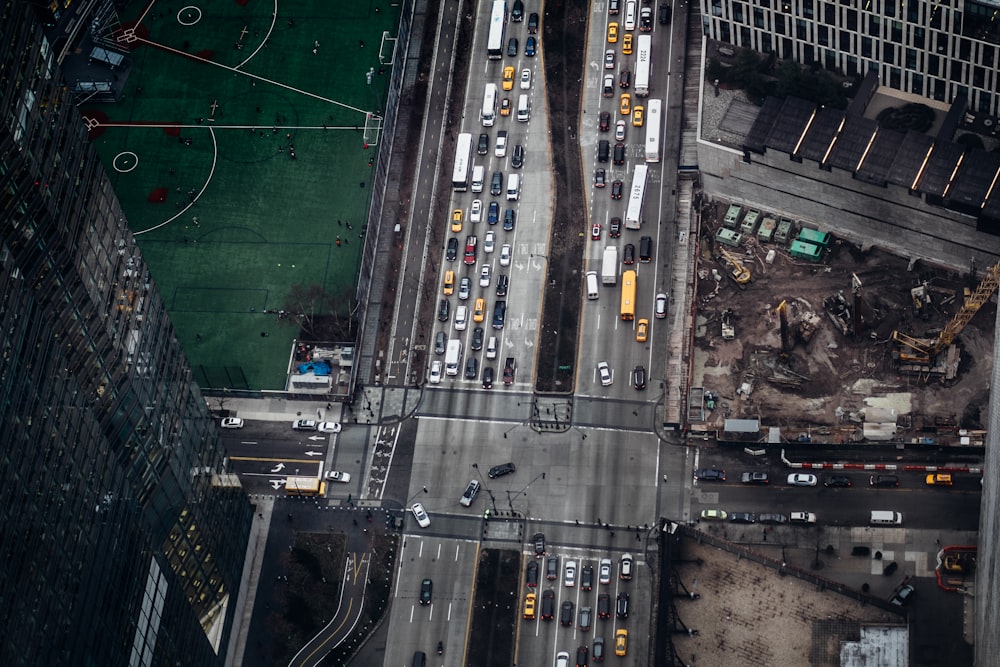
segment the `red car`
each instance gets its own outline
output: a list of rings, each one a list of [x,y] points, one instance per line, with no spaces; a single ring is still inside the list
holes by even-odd
[[[597,241],[601,240],[602,226],[600,223],[593,223],[591,231],[591,239]]]

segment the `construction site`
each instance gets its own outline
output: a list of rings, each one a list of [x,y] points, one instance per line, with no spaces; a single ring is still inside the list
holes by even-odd
[[[777,444],[788,442],[842,444],[887,443],[982,447],[992,362],[999,266],[968,266],[962,270],[928,264],[920,259],[893,255],[878,248],[836,236],[830,226],[764,211],[742,202],[714,201],[703,207],[698,255],[695,347],[687,419],[691,432],[728,440]]]

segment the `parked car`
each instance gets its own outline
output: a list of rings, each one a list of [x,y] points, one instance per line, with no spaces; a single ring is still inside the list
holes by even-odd
[[[817,486],[817,478],[815,475],[808,473],[792,473],[787,476],[787,484],[793,486]]]
[[[301,419],[293,422],[292,427],[293,430],[306,431],[313,431],[317,430],[318,422],[314,420]]]
[[[890,604],[898,606],[905,606],[909,604],[915,595],[915,588],[907,582],[894,592],[894,593],[890,599]]]
[[[335,422],[329,421],[325,421],[318,424],[317,430],[322,433],[340,433],[342,429],[342,424]]]
[[[724,469],[710,468],[703,468],[695,471],[695,479],[701,481],[713,481],[722,482],[726,481],[726,473]]]
[[[899,478],[894,475],[884,475],[880,474],[870,476],[870,481],[869,479],[870,486],[880,488],[893,488],[899,486]]]
[[[788,523],[788,517],[782,514],[774,513],[760,513],[757,518],[759,523],[778,524],[783,524]]]
[[[824,482],[824,486],[834,488],[850,488],[853,484],[852,480],[848,477],[843,475],[831,475],[826,478]]]
[[[757,472],[743,472],[741,479],[742,484],[767,485],[769,481],[767,473]]]
[[[700,516],[702,520],[714,520],[725,521],[728,515],[726,511],[715,509],[706,509],[701,511]]]
[[[240,429],[244,427],[244,421],[242,418],[234,417],[227,417],[222,419],[220,424],[221,428],[226,429]]]
[[[746,512],[734,512],[730,514],[730,521],[733,523],[741,523],[748,524],[755,523],[756,517],[754,513]]]
[[[815,524],[817,520],[816,514],[809,512],[796,511],[789,513],[789,521],[792,523],[811,524]]]

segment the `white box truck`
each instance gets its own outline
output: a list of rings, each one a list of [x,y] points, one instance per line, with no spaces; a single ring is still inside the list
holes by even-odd
[[[462,359],[462,354],[463,348],[461,340],[457,339],[450,339],[446,347],[445,362],[446,375],[451,376],[457,376],[460,370]]]
[[[617,246],[607,246],[604,251],[602,263],[602,284],[607,285],[616,285],[618,273],[618,253]]]

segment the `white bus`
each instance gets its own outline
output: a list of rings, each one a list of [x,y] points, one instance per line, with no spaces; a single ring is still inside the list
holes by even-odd
[[[488,58],[491,60],[498,60],[502,58],[503,52],[505,29],[507,21],[507,9],[505,0],[494,0],[492,6],[487,48]]]
[[[497,105],[498,91],[495,83],[487,83],[485,87],[483,105],[480,116],[483,127],[490,127],[494,125],[497,113]]]
[[[453,176],[453,189],[458,192],[463,192],[467,190],[469,186],[469,180],[472,169],[472,161],[473,137],[471,133],[462,133],[458,135],[454,165]]]
[[[635,71],[634,90],[637,97],[645,97],[649,95],[649,89],[651,73],[651,35],[646,34],[637,36],[636,73]]]
[[[659,99],[650,99],[647,104],[645,123],[646,127],[645,150],[645,161],[648,163],[655,163],[660,161],[660,146],[661,128],[663,120],[661,116],[662,106],[662,101]]]
[[[633,179],[624,222],[627,229],[640,230],[642,221],[641,212],[644,196],[648,167],[644,164],[634,166]]]

